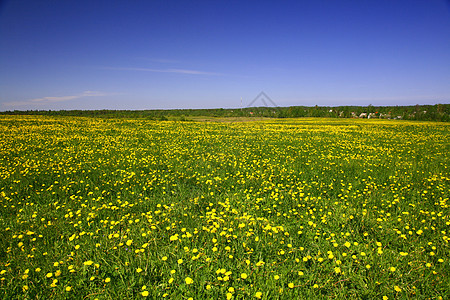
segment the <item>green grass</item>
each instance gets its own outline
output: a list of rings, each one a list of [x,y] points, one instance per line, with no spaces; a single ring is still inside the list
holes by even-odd
[[[251,122],[189,122],[32,116],[0,116],[0,297],[6,299],[124,299],[128,298],[207,299],[324,299],[333,298],[372,299],[450,299],[449,232],[449,177],[450,125],[446,123],[337,119],[292,119]]]

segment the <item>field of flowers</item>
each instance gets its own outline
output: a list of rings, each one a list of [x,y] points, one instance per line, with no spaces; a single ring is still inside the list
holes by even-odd
[[[215,122],[189,122],[34,116],[0,116],[0,298],[5,299],[162,299],[314,299],[318,298],[385,299],[450,299],[450,202],[450,124],[385,120],[299,119],[225,123]]]

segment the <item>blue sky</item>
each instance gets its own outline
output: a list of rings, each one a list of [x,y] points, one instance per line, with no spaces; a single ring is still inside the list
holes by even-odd
[[[307,105],[331,106],[348,105],[404,105],[450,103],[450,2],[445,0],[416,0],[293,1],[86,1],[10,0],[1,2],[0,9],[0,110],[120,109],[222,108],[234,108],[247,105],[263,90],[280,106]]]

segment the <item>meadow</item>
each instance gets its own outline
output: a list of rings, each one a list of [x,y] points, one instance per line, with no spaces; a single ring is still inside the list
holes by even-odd
[[[246,122],[190,122],[45,116],[5,116],[0,116],[0,298],[5,299],[380,299],[450,299],[450,217],[449,201],[450,191],[450,123],[391,120],[343,119],[275,119]]]

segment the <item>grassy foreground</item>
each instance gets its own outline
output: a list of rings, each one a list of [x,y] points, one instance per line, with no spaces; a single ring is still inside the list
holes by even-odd
[[[154,121],[145,120],[31,116],[0,116],[0,299],[145,299],[313,299],[317,298],[388,299],[450,299],[449,263],[450,215],[449,203],[450,187],[450,123],[338,119],[293,119],[234,123]]]

